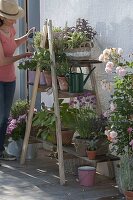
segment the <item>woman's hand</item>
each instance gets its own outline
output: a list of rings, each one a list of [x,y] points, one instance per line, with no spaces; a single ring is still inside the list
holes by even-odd
[[[31,52],[27,52],[23,54],[25,56],[23,58],[29,57],[33,56],[33,53]]]
[[[35,32],[36,28],[35,30],[35,27],[33,27],[27,32],[26,36],[27,35],[28,38],[30,34]]]

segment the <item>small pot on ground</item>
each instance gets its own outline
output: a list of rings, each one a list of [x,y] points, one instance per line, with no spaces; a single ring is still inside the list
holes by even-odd
[[[92,150],[94,151],[90,150],[85,151],[87,152],[87,157],[88,155],[89,160],[95,160],[96,156],[96,150]]]
[[[124,194],[126,198],[126,200],[133,200],[133,191],[126,191]]]

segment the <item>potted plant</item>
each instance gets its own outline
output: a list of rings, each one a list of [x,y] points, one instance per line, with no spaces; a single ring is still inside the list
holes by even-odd
[[[46,75],[45,77],[44,71],[48,71],[49,75],[50,73],[50,78],[51,76],[50,69],[51,71],[50,65],[51,61],[50,63],[50,55],[49,50],[41,48],[38,48],[37,50],[31,58],[27,58],[23,59],[19,62],[18,68],[21,69],[28,70],[28,83],[33,84],[35,79],[35,73],[37,65],[38,65],[39,69],[40,67],[41,72],[40,81],[40,85],[46,85],[51,86],[52,84],[52,79],[50,79],[50,84],[49,82],[49,78],[48,80]]]
[[[56,54],[58,53],[55,54],[56,64],[56,70],[57,78],[59,86],[59,89],[62,91],[68,91],[68,84],[67,75],[69,72],[69,63],[65,53],[62,53],[58,54],[60,53]]]
[[[119,179],[120,186],[123,192],[130,191],[133,193],[133,176],[132,178],[133,170],[133,102],[133,77],[132,73],[133,63],[132,58],[133,57],[129,56],[130,60],[127,61],[122,57],[123,51],[121,48],[112,48],[108,49],[105,49],[99,58],[101,61],[106,62],[106,65],[105,70],[108,74],[113,72],[114,74],[115,72],[114,83],[114,92],[112,89],[111,97],[111,101],[110,108],[106,114],[108,113],[109,126],[105,132],[105,135],[106,133],[108,139],[112,145],[114,147],[117,154],[120,158],[120,166],[119,170],[120,176],[120,181]],[[128,199],[132,199],[133,197],[131,198]]]
[[[54,108],[48,109],[47,106],[46,108],[42,102],[42,110],[36,113],[36,114],[33,119],[33,126],[39,126],[40,128],[37,134],[37,137],[41,137],[43,140],[47,140],[51,142],[56,143],[56,133],[55,135],[56,129],[56,125],[55,127],[56,120],[54,110]],[[69,104],[67,103],[62,103],[62,100],[60,100],[60,112],[62,128],[62,142],[64,145],[68,145],[71,144],[72,140],[72,139],[74,132],[72,129],[72,124],[71,126],[72,121],[71,120],[73,117],[71,112],[69,109]]]
[[[26,100],[22,100],[18,99],[12,106],[11,109],[11,113],[8,121],[8,125],[7,130],[6,137],[8,141],[7,150],[8,153],[13,155],[19,158],[21,151],[24,137],[25,133],[27,117],[28,112],[29,108],[29,104]],[[33,144],[33,140],[31,143],[31,138],[28,145],[27,158],[32,158],[33,154],[33,153],[31,150],[31,148],[34,149],[34,154],[35,152],[35,148],[32,147],[36,145]],[[31,132],[33,130],[32,128]],[[32,152],[32,157],[31,155]],[[34,142],[35,144],[35,141]]]
[[[95,105],[96,101],[95,96],[89,93],[87,93],[82,96],[80,96],[76,98],[72,101],[70,103],[73,109],[74,108],[75,108],[74,113],[75,111],[75,115],[73,125],[74,126],[76,131],[78,134],[79,135],[74,138],[75,147],[77,152],[78,153],[82,156],[86,156],[86,151],[88,144],[89,140],[92,140],[93,136],[95,139],[95,137],[102,138],[101,133],[103,133],[105,127],[104,118],[100,117],[98,117],[95,111]]]
[[[94,137],[91,139],[89,139],[88,144],[87,150],[86,150],[88,158],[91,160],[94,160],[96,157],[96,152],[98,139],[95,135],[95,134],[94,132]]]
[[[70,57],[90,56],[90,51],[93,46],[93,41],[96,34],[96,31],[89,25],[88,20],[82,19],[81,20],[80,18],[76,20],[76,26],[70,27],[69,27],[66,25],[64,29],[59,28],[54,29],[54,49],[57,51],[64,51],[68,57]]]

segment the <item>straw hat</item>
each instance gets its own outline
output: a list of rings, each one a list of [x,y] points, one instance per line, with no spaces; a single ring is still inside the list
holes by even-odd
[[[24,10],[20,7],[18,5],[16,1],[17,0],[0,0],[0,16],[8,19],[16,19],[20,18],[24,16]]]

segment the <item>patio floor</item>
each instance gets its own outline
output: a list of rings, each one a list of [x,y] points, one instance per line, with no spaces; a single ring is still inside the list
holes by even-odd
[[[57,159],[48,157],[49,152],[42,149],[38,150],[38,155],[36,159],[28,161],[28,159],[24,165],[20,165],[18,161],[6,161],[2,162],[2,166],[0,168],[0,200],[12,200],[16,199],[23,200],[27,199],[28,200],[87,200],[124,200],[124,199],[119,192],[116,185],[115,181],[103,176],[96,174],[96,183],[94,187],[84,187],[80,185],[78,181],[78,177],[72,174],[66,173],[66,185],[62,187],[59,183],[58,166]]]

